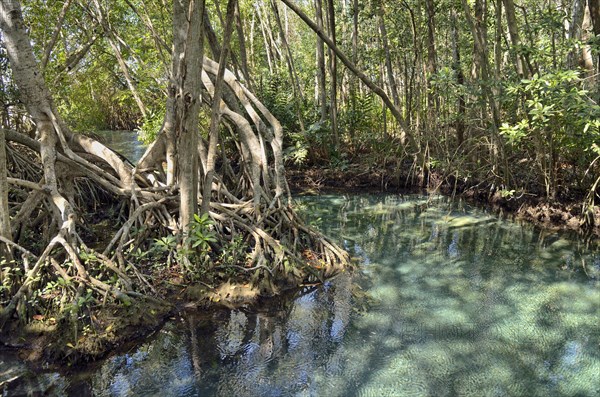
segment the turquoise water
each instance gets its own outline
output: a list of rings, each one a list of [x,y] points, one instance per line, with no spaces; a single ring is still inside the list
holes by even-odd
[[[47,390],[49,395],[150,396],[600,396],[600,253],[597,242],[523,226],[441,197],[356,195],[302,198],[299,204],[311,222],[340,241],[363,264],[355,274],[343,274],[319,287],[308,287],[260,311],[238,310],[188,314],[167,324],[160,332],[138,348],[111,358],[85,373],[68,376],[49,374],[33,376],[9,358],[0,359],[0,381],[19,373],[26,375],[5,385],[5,395],[24,395],[29,390]]]

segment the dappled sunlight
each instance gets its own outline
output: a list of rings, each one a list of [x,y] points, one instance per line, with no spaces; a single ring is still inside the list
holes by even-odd
[[[216,382],[206,390],[217,395],[427,396],[432,395],[590,395],[598,389],[598,280],[590,279],[578,267],[561,268],[569,261],[573,264],[585,256],[591,264],[598,253],[581,249],[565,236],[545,238],[532,229],[524,229],[476,210],[442,199],[359,196],[348,200],[333,196],[304,199],[301,204],[305,212],[327,232],[339,238],[350,252],[366,264],[360,271],[368,276],[362,283],[372,301],[366,312],[353,311],[352,285],[359,281],[348,275],[341,276],[292,300],[286,312],[270,315],[233,312],[207,329],[199,330],[197,335],[213,332],[216,345],[204,344],[208,351],[202,379]],[[182,365],[163,361],[161,367],[170,372]],[[166,331],[187,339],[175,326]],[[176,357],[188,357],[184,350]]]
[[[111,358],[85,378],[97,396],[163,395],[272,396],[514,396],[552,396],[595,395],[600,389],[599,279],[588,273],[599,261],[600,252],[562,235],[540,231],[501,220],[479,210],[443,198],[376,196],[325,196],[303,199],[299,204],[311,222],[339,240],[350,253],[364,263],[355,274],[344,273],[318,287],[305,287],[266,312],[239,310],[192,314],[168,324],[159,334],[136,351]]]

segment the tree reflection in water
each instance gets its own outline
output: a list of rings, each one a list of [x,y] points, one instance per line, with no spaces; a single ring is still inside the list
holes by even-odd
[[[63,396],[90,384],[95,396],[357,396],[513,396],[579,396],[597,395],[600,390],[600,357],[599,308],[600,253],[597,242],[522,226],[442,198],[384,196],[324,197],[303,200],[309,218],[320,221],[325,233],[334,236],[363,263],[357,273],[341,275],[321,285],[266,304],[261,311],[239,310],[189,314],[170,323],[154,338],[132,352],[113,357],[87,375],[67,379],[50,373],[37,378],[41,390],[50,389]],[[359,284],[368,293],[370,302],[365,311],[356,309],[361,306]],[[31,390],[37,382],[29,381],[18,390]]]

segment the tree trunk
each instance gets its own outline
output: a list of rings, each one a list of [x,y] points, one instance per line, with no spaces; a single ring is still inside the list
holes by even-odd
[[[526,76],[525,74],[524,63],[519,49],[520,43],[520,38],[518,26],[516,18],[516,14],[514,2],[513,0],[503,0],[504,5],[506,12],[506,18],[512,47],[514,52],[513,56],[515,64],[516,69],[518,76],[522,78]]]
[[[571,40],[580,41],[582,38],[582,27],[584,16],[585,4],[586,0],[573,0],[572,4],[571,13],[571,17],[569,29],[569,37]],[[573,69],[577,68],[578,64],[579,54],[578,45],[575,49],[575,46],[570,52],[568,56],[568,68]]]
[[[434,76],[437,72],[437,57],[435,43],[435,6],[433,0],[426,0],[426,8],[428,19],[427,25],[428,29],[427,42],[427,63],[426,68],[427,74],[426,78],[427,84],[427,108],[428,117],[427,124],[429,127],[430,132],[435,131],[437,122],[437,115],[439,108],[439,101],[436,93],[432,86],[432,81]]]
[[[223,87],[223,80],[230,47],[230,42],[233,26],[233,21],[236,4],[236,0],[228,0],[224,33],[219,62],[219,66],[215,82],[212,101],[211,120],[209,131],[209,145],[202,199],[202,212],[205,213],[209,212],[211,198],[212,186],[215,173],[215,160],[219,136],[218,132],[221,116],[221,102]]]
[[[330,47],[329,62],[329,71],[331,79],[330,84],[330,99],[331,103],[329,109],[331,126],[331,130],[333,137],[334,151],[338,153],[340,144],[338,128],[337,89],[337,58],[334,50]],[[336,27],[334,3],[334,0],[327,0],[327,20],[328,29],[331,42],[336,46]]]
[[[203,44],[202,23],[205,10],[204,1],[195,2],[191,0],[175,0],[173,10],[173,35],[176,49],[180,51],[173,54],[173,70],[174,86],[170,89],[170,93],[175,93],[175,97],[170,99],[174,102],[174,131],[177,141],[177,177],[180,192],[179,207],[179,223],[184,238],[189,235],[190,226],[198,209],[198,175],[199,167],[197,147],[199,143],[198,119],[201,102],[201,75],[203,60]]]
[[[244,33],[243,24],[241,16],[241,11],[238,3],[237,3],[235,15],[236,29],[238,41],[240,52],[241,70],[244,77],[246,83],[251,90],[253,86],[252,79],[249,70],[248,63],[248,59],[246,47],[246,38]]]
[[[3,32],[4,43],[11,63],[14,81],[19,88],[20,95],[35,123],[39,133],[41,146],[40,154],[43,167],[45,183],[54,204],[60,212],[62,228],[68,229],[68,235],[72,234],[75,217],[71,204],[59,193],[55,164],[57,155],[57,150],[56,146],[59,140],[55,127],[58,123],[54,105],[39,69],[23,21],[21,7],[18,0],[7,0],[0,3],[0,27]]]
[[[398,107],[400,106],[400,102],[399,95],[397,89],[397,85],[393,70],[386,26],[385,25],[383,3],[378,7],[379,27],[383,48],[385,56],[385,62],[386,72],[388,83],[393,100],[395,105]]]
[[[102,27],[106,35],[106,37],[114,53],[122,73],[126,80],[128,87],[131,92],[143,118],[147,118],[147,109],[141,98],[136,85],[129,71],[129,68],[123,57],[114,33],[107,20],[104,12],[98,0],[94,0],[94,4],[97,12],[96,16]]]
[[[6,142],[4,129],[0,125],[0,237],[3,237],[12,240],[9,206],[8,205],[8,190],[7,173]],[[6,258],[10,257],[10,248],[6,245],[0,243],[0,257]],[[2,271],[0,268],[0,283],[2,280]]]
[[[293,56],[288,44],[285,31],[279,13],[278,7],[274,0],[270,0],[271,6],[280,35],[280,40],[285,52],[285,57],[289,75],[293,90],[293,95],[295,104],[296,114],[297,115],[301,130],[304,131],[305,129],[302,112],[302,104],[304,101],[302,90],[295,68],[294,63]]]
[[[489,107],[492,118],[491,123],[492,137],[491,153],[493,160],[494,167],[499,166],[507,173],[502,139],[499,134],[500,120],[500,111],[495,97],[491,88],[485,83],[490,77],[488,58],[484,33],[474,20],[469,6],[466,0],[461,0],[468,26],[471,31],[474,42],[474,58],[476,61],[476,69],[478,74],[480,73],[479,78],[484,81],[481,85],[484,97]]]
[[[264,47],[266,54],[268,64],[270,73],[273,74],[274,70],[275,55],[272,50],[272,46],[268,39],[266,24],[263,18],[262,14],[260,10],[260,4],[255,1],[254,6],[258,20],[260,25],[261,31],[263,38]]]
[[[591,9],[590,7],[586,7],[582,24],[582,28],[583,32],[582,36],[582,40],[585,44],[582,46],[580,60],[582,66],[586,73],[587,80],[586,81],[586,85],[591,88],[590,91],[592,92],[596,91],[596,95],[600,93],[598,83],[600,80],[596,74],[592,49],[588,41],[592,38],[590,32],[592,30]],[[589,4],[594,0],[588,0]]]
[[[590,17],[593,29],[593,33],[596,38],[600,37],[600,2],[596,0],[588,0],[588,5]],[[596,75],[596,83],[597,97],[596,96],[597,103],[600,99],[600,77]],[[596,74],[600,74],[600,52],[598,52],[595,62],[596,62]]]
[[[204,33],[207,39],[211,52],[212,56],[217,59],[221,58],[220,57],[221,51],[221,47],[219,41],[215,32],[212,26],[209,13],[205,11],[204,15],[203,20]]]
[[[324,41],[317,35],[317,78],[318,94],[320,110],[320,121],[323,122],[327,119],[327,104],[325,60]],[[317,25],[320,30],[323,30],[322,1],[320,0],[315,0],[315,16]]]
[[[459,147],[462,145],[465,139],[464,135],[465,133],[465,116],[466,111],[465,102],[465,97],[463,88],[465,81],[461,60],[460,51],[456,12],[454,9],[451,14],[452,28],[452,36],[453,58],[452,67],[456,77],[458,84],[460,88],[458,96],[457,105],[456,131],[457,137],[457,143]]]
[[[502,41],[503,35],[502,12],[502,1],[496,0],[495,5],[495,24],[494,47],[494,77],[496,80],[500,80],[502,63]],[[454,24],[452,29],[455,29]]]
[[[55,46],[60,34],[63,24],[64,19],[70,6],[72,0],[66,0],[63,5],[63,6],[59,15],[58,22],[54,31],[52,37],[49,42],[46,46],[43,57],[41,61],[41,70],[45,69],[48,62],[50,58],[51,53]]]

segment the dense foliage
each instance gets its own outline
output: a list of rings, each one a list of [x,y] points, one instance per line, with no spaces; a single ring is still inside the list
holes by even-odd
[[[472,184],[483,181],[504,192],[527,192],[544,197],[566,199],[576,197],[597,198],[592,188],[600,171],[597,145],[600,140],[598,124],[599,94],[598,62],[600,49],[598,10],[590,0],[507,1],[465,0],[381,2],[372,1],[303,2],[300,7],[314,20],[315,7],[321,7],[324,29],[330,36],[333,11],[337,44],[372,81],[384,88],[400,108],[426,162],[417,166]],[[284,5],[272,0],[239,1],[240,13],[232,42],[232,68],[256,90],[261,98],[285,127],[288,162],[298,165],[321,164],[324,159],[337,167],[366,158],[372,164],[382,164],[392,158],[403,168],[414,154],[403,146],[405,132],[378,98],[346,68],[331,69],[331,54],[325,50],[326,87],[319,87],[315,47],[317,36]],[[112,1],[103,26],[93,8],[81,1],[53,2],[34,0],[25,2],[26,14],[37,57],[44,62],[46,79],[70,125],[76,129],[137,129],[145,141],[151,141],[162,121],[169,58],[157,37],[170,42],[169,2]],[[20,126],[23,113],[15,103],[15,89],[6,78],[1,91],[6,123]],[[222,34],[224,1],[208,4],[214,35]],[[332,71],[335,75],[337,107],[332,108]],[[326,98],[327,118],[319,111],[321,98]],[[212,42],[206,48],[218,53],[220,44]],[[0,66],[7,71],[5,57],[0,55]],[[333,112],[336,116],[334,132],[331,122]],[[125,70],[131,77],[129,82],[124,78]],[[62,26],[56,37],[57,22]]]

